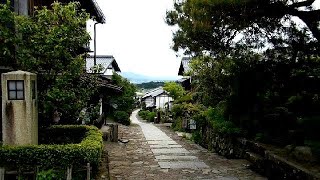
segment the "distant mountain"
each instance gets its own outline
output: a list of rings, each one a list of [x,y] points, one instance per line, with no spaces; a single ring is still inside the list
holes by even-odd
[[[137,87],[141,89],[146,89],[144,90],[149,89],[153,89],[157,88],[161,86],[164,86],[164,82],[163,81],[159,82],[155,82],[151,81],[152,82],[146,82],[137,84]]]
[[[121,72],[121,75],[126,78],[131,82],[135,84],[139,84],[154,81],[154,82],[161,81],[175,81],[180,78],[176,76],[169,77],[171,76],[156,77],[150,76],[146,76],[144,75],[131,72]]]

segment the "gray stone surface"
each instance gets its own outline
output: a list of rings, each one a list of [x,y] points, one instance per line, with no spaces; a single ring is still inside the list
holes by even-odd
[[[194,161],[175,161],[173,162],[158,162],[160,166],[160,168],[164,169],[168,168],[169,169],[197,169],[210,168],[204,162]]]
[[[186,155],[184,156],[168,155],[159,155],[154,157],[156,158],[156,159],[160,161],[161,160],[186,160],[184,161],[188,160],[193,161],[193,160],[197,160],[198,158],[195,156],[190,156]]]
[[[104,151],[108,151],[109,168],[111,180],[119,179],[138,180],[180,180],[211,179],[264,179],[264,178],[248,169],[243,165],[249,163],[245,160],[230,160],[210,152],[195,144],[180,137],[174,132],[167,127],[160,124],[155,125],[151,124],[143,123],[137,120],[136,116],[137,110],[131,116],[132,125],[128,126],[119,125],[119,137],[125,139],[129,139],[129,143],[115,143],[105,142]],[[189,152],[187,153],[180,153],[182,152]]]
[[[151,143],[150,148],[156,149],[157,148],[182,148],[182,146],[177,144],[175,145],[174,143],[173,145],[169,144],[164,145],[160,144],[152,144]]]
[[[151,149],[152,151],[155,155],[164,154],[186,154],[190,153],[190,152],[183,148],[164,148],[162,149]]]

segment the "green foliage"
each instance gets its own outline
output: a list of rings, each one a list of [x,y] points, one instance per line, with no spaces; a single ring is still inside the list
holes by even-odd
[[[139,116],[143,119],[148,121],[149,122],[153,122],[155,117],[157,116],[156,112],[150,112],[149,110],[145,110],[144,112],[144,110],[140,110],[138,113]]]
[[[154,118],[157,116],[156,112],[149,112],[146,117],[146,120],[149,122],[154,122]]]
[[[7,4],[0,4],[0,55],[0,61],[2,66],[16,65],[16,62],[14,58],[15,53],[15,49],[14,45],[16,42],[16,35],[14,29],[14,13],[11,11],[10,6],[10,1],[7,1]]]
[[[136,84],[137,87],[141,89],[154,89],[160,86],[164,86],[164,82],[156,82],[152,81],[150,82],[143,83],[139,84]]]
[[[319,85],[320,63],[320,43],[319,11],[310,5],[315,1],[296,1],[289,3],[285,0],[271,1],[242,0],[238,1],[230,0],[212,0],[206,1],[186,0],[184,1],[176,1],[173,10],[167,12],[167,25],[179,27],[173,35],[173,49],[194,56],[191,63],[192,89],[193,93],[192,101],[210,107],[216,107],[203,114],[197,114],[198,122],[204,123],[209,122],[220,133],[233,133],[238,134],[238,127],[244,130],[249,137],[261,139],[266,138],[284,139],[288,137],[288,130],[304,130],[307,136],[319,139],[315,132],[319,129],[317,125],[312,126],[306,125],[314,120],[297,125],[297,119],[316,119],[319,115],[320,102],[319,97]],[[180,105],[173,107],[173,115],[178,117],[183,115],[185,111],[184,102],[179,100]],[[295,22],[293,16],[301,19],[305,24]],[[222,108],[220,102],[225,102]],[[307,7],[308,11],[302,10]]]
[[[192,138],[195,143],[200,144],[202,143],[202,138],[203,138],[200,132],[201,131],[194,131],[192,134]]]
[[[223,135],[238,135],[241,133],[241,129],[235,126],[233,122],[225,120],[224,116],[224,112],[223,107],[219,106],[216,108],[208,108],[208,110],[206,112],[206,117],[207,121],[211,124],[215,132],[216,132]]]
[[[169,95],[174,99],[178,99],[182,97],[185,93],[185,91],[183,87],[179,84],[174,82],[165,82],[163,89],[168,92],[169,92]]]
[[[140,110],[138,113],[139,116],[143,119],[147,119],[148,112],[149,113],[151,112],[147,110]]]
[[[113,84],[114,84],[120,87],[123,92],[119,94],[111,94],[113,95],[109,97],[110,104],[112,104],[117,107],[112,111],[124,111],[130,114],[135,106],[135,100],[134,100],[136,89],[135,85],[131,83],[126,79],[115,73],[114,75],[113,73],[112,80]]]
[[[50,170],[38,172],[37,177],[38,180],[53,180],[57,179],[57,176],[53,169],[50,169]]]
[[[177,104],[185,102],[188,103],[192,103],[193,99],[193,97],[191,93],[190,93],[188,94],[187,94],[183,96],[178,99],[175,100],[174,103]]]
[[[129,114],[127,112],[123,111],[115,111],[114,113],[114,117],[115,121],[125,125],[130,125],[130,123]]]
[[[62,114],[61,123],[74,123],[81,109],[87,106],[87,102],[97,90],[98,79],[95,75],[90,76],[86,75],[85,68],[84,52],[83,45],[88,44],[91,36],[86,32],[86,22],[89,18],[89,14],[83,11],[78,9],[79,3],[72,2],[63,5],[55,1],[50,8],[44,7],[35,10],[33,17],[16,15],[10,11],[9,6],[0,4],[0,51],[4,54],[0,56],[0,66],[9,66],[14,69],[18,69],[37,73],[38,85],[39,114],[40,124],[49,124],[43,120],[51,120],[53,111],[56,107]]]
[[[50,133],[55,131],[59,134],[63,133],[67,133],[72,136],[80,136],[84,135],[80,143],[74,143],[62,145],[56,144],[27,145],[25,146],[12,146],[4,145],[0,147],[0,166],[4,167],[23,168],[33,168],[37,166],[43,169],[51,169],[54,167],[65,168],[73,164],[76,165],[82,164],[84,165],[89,162],[93,165],[98,165],[99,161],[100,162],[103,144],[102,143],[102,135],[100,131],[95,127],[91,126],[81,126],[71,125],[65,126],[60,125],[56,126],[52,126],[47,129]],[[55,138],[49,138],[49,140]],[[51,135],[54,136],[54,133]]]
[[[181,132],[185,131],[182,126],[182,119],[183,118],[179,117],[175,119],[172,124],[171,127],[174,131],[178,131]]]

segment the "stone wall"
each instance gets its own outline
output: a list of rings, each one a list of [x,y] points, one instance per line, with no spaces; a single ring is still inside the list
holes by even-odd
[[[200,144],[210,150],[214,151],[218,154],[224,156],[228,158],[236,158],[247,159],[251,163],[250,168],[259,173],[266,176],[270,179],[320,179],[320,174],[318,173],[312,172],[289,161],[277,155],[270,151],[266,148],[262,144],[242,138],[217,134],[210,126],[204,126],[201,128],[202,140]]]

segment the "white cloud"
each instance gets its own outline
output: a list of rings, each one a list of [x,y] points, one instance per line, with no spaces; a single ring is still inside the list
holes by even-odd
[[[99,5],[106,17],[106,23],[102,25],[100,24],[97,25],[97,55],[113,55],[116,59],[122,71],[129,71],[141,74],[153,76],[176,76],[178,72],[178,68],[180,63],[180,57],[177,59],[175,52],[170,47],[172,43],[172,29],[164,22],[166,10],[171,8],[173,4],[172,0],[97,0]],[[93,39],[93,24],[91,20],[89,24],[88,29]],[[93,41],[91,44],[91,48],[93,51]]]

